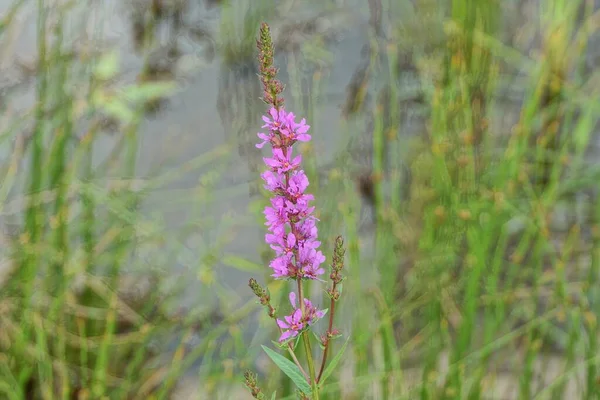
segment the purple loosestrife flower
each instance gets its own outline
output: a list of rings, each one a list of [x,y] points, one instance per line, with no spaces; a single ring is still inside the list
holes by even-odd
[[[279,254],[292,254],[296,243],[296,239],[294,233],[289,233],[286,235],[279,235],[267,234],[265,237],[267,243],[271,245],[269,246]]]
[[[290,198],[297,201],[301,199],[306,201],[315,199],[312,195],[304,193],[309,184],[308,179],[302,170],[293,172],[289,178],[288,182],[287,193]]]
[[[299,248],[299,254],[296,265],[299,270],[299,274],[301,274],[305,277],[311,279],[316,279],[325,272],[323,268],[320,268],[321,263],[325,261],[324,255],[320,252],[311,247],[303,247],[305,246]]]
[[[295,202],[286,200],[285,205],[285,210],[287,214],[289,220],[295,223],[299,222],[301,220],[311,216],[312,212],[314,211],[315,207],[308,207],[308,201],[312,200],[312,196],[303,196],[298,198]]]
[[[269,130],[269,134],[259,133],[258,137],[264,141],[256,145],[261,149],[268,141],[272,148],[272,158],[264,157],[264,163],[270,168],[261,175],[265,183],[264,188],[272,192],[271,205],[265,208],[266,224],[270,232],[265,236],[265,240],[277,254],[270,264],[274,278],[317,279],[325,272],[320,266],[326,259],[318,249],[316,219],[312,214],[315,208],[309,204],[315,197],[305,192],[309,184],[308,178],[300,166],[302,159],[300,154],[292,158],[292,145],[298,141],[309,141],[312,137],[307,133],[310,127],[304,119],[296,123],[294,114],[286,112],[282,106],[278,109],[272,107],[269,111],[269,116],[263,116],[264,127]]]
[[[266,182],[264,188],[272,192],[277,193],[281,192],[285,186],[285,176],[275,173],[270,170],[265,170],[261,175],[262,179]]]
[[[262,141],[255,146],[262,149],[269,142],[272,156],[263,158],[268,169],[261,174],[265,189],[271,192],[270,206],[265,207],[264,212],[268,232],[264,239],[276,253],[269,264],[275,278],[292,280],[297,287],[297,294],[293,291],[288,295],[293,311],[281,319],[277,318],[276,309],[271,305],[269,292],[251,278],[249,285],[263,306],[267,308],[270,317],[275,319],[280,331],[279,340],[290,354],[291,358],[306,381],[302,382],[290,375],[297,386],[305,392],[300,397],[308,399],[310,394],[302,386],[310,385],[311,399],[319,400],[319,386],[326,363],[330,340],[340,334],[333,326],[335,303],[339,298],[340,292],[338,286],[343,279],[340,273],[343,266],[343,253],[341,236],[337,238],[331,274],[332,286],[327,292],[331,298],[328,328],[320,341],[323,348],[323,355],[319,371],[315,367],[310,342],[310,336],[307,331],[316,321],[324,317],[328,310],[319,310],[305,296],[304,279],[319,280],[324,271],[321,264],[326,260],[319,248],[321,243],[318,239],[317,219],[313,214],[315,207],[310,204],[314,199],[312,194],[306,193],[310,182],[301,167],[301,155],[292,156],[293,146],[296,142],[309,142],[311,138],[305,119],[297,122],[294,114],[285,110],[283,99],[280,95],[285,87],[276,78],[278,70],[273,64],[274,50],[269,27],[262,22],[258,41],[260,76],[263,87],[263,101],[271,107],[263,119],[265,132],[258,133],[258,138]],[[295,353],[295,347],[291,340],[302,337],[308,366],[308,373],[304,370]],[[246,384],[255,398],[264,397],[252,373],[246,373]],[[265,351],[280,368],[285,369],[271,351],[263,346]]]
[[[265,124],[261,127],[269,129],[269,134],[258,133],[258,137],[264,141],[256,145],[257,148],[262,148],[268,141],[277,147],[287,147],[291,146],[297,141],[306,142],[310,141],[311,137],[307,132],[311,126],[306,124],[305,118],[298,123],[295,122],[295,117],[293,113],[286,113],[284,107],[279,110],[273,107],[269,111],[270,118],[266,116],[262,117]]]
[[[304,299],[304,315],[300,307],[299,309],[296,304],[296,294],[292,291],[289,295],[289,299],[294,311],[289,316],[285,316],[284,320],[277,319],[277,323],[283,332],[279,339],[280,342],[283,342],[298,335],[302,330],[311,325],[326,314],[324,310],[317,310],[308,299]]]
[[[302,314],[300,309],[296,309],[290,316],[284,316],[285,322],[279,319],[277,321],[278,325],[283,331],[279,339],[280,342],[283,342],[289,339],[297,336],[304,328],[304,324],[302,321]]]
[[[296,156],[292,161],[291,156],[291,152],[292,154],[291,147],[286,149],[277,148],[273,148],[273,158],[263,158],[266,165],[272,168],[272,171],[280,175],[289,171],[295,170],[299,166],[301,162],[301,155]]]
[[[275,272],[271,275],[275,278],[287,278],[291,275],[295,268],[292,262],[292,255],[283,255],[273,259],[269,265],[273,270]]]
[[[276,197],[271,199],[272,207],[266,207],[264,211],[266,218],[267,222],[265,223],[271,231],[275,234],[280,235],[285,232],[285,224],[289,222],[288,216],[285,209],[285,199],[281,197]]]
[[[316,218],[312,217],[308,217],[301,222],[296,225],[297,229],[296,234],[297,240],[306,242],[311,241],[309,242],[317,243],[317,246],[321,243],[316,241],[317,237],[317,233],[318,233],[316,225]]]

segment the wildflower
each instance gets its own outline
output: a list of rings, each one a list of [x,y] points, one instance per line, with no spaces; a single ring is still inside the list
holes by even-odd
[[[299,123],[295,123],[295,115],[292,113],[287,113],[284,108],[277,109],[273,106],[269,111],[270,118],[267,116],[262,116],[265,123],[262,128],[268,128],[269,134],[259,133],[256,135],[263,141],[255,146],[261,149],[265,144],[269,142],[276,148],[292,146],[296,141],[307,142],[311,140],[311,135],[307,134],[311,126],[306,124],[306,120],[302,119]]]
[[[290,233],[286,235],[279,235],[267,234],[265,238],[266,242],[271,245],[269,246],[279,254],[292,254],[296,243],[296,239],[294,233]]]
[[[294,114],[286,112],[283,107],[279,108],[272,107],[269,111],[269,116],[263,116],[264,128],[269,128],[269,134],[257,134],[263,141],[256,146],[261,148],[269,141],[272,146],[272,157],[263,159],[269,169],[261,174],[266,189],[272,192],[271,205],[265,208],[264,212],[269,233],[265,236],[265,240],[277,254],[270,264],[273,271],[272,276],[278,278],[318,279],[325,271],[319,266],[326,259],[318,249],[320,243],[317,239],[316,219],[312,214],[315,208],[309,204],[314,198],[313,194],[306,193],[309,183],[308,179],[303,170],[299,169],[302,159],[300,155],[292,157],[292,145],[297,141],[309,141],[311,136],[307,134],[309,127],[304,119],[296,124]]]
[[[308,186],[309,182],[303,170],[299,170],[291,175],[288,181],[287,193],[291,199],[296,201],[304,196],[306,200],[312,200],[314,196],[310,195],[304,194],[304,192]]]
[[[275,278],[288,278],[296,276],[295,272],[295,267],[292,261],[292,254],[286,254],[275,258],[271,261],[269,265],[273,270],[274,273],[271,275]]]
[[[285,152],[280,148],[273,148],[273,158],[263,158],[266,165],[270,167],[275,172],[282,174],[297,168],[300,164],[302,159],[301,155],[296,156],[292,161],[291,156],[291,148],[288,148]]]
[[[318,232],[316,225],[316,217],[309,217],[296,224],[296,232],[297,240],[305,243],[308,242],[312,242],[317,244],[317,246],[321,243],[315,240],[317,238]]]
[[[316,279],[325,272],[323,268],[320,268],[320,264],[324,262],[325,258],[323,254],[319,251],[312,247],[301,247],[298,253],[297,266],[302,276],[309,279]]]
[[[297,336],[304,328],[304,324],[302,321],[302,313],[300,309],[296,309],[290,316],[284,316],[285,322],[279,319],[277,321],[278,325],[283,331],[279,339],[280,342],[283,342],[289,339]]]
[[[324,310],[317,310],[315,306],[307,299],[304,299],[305,307],[305,317],[307,325],[311,325],[315,322],[320,319],[325,315],[326,311]]]
[[[261,178],[266,182],[264,188],[272,192],[277,193],[283,189],[285,185],[284,179],[285,177],[283,175],[275,173],[270,170],[266,170],[261,174]]]
[[[309,206],[309,201],[312,201],[312,196],[307,196],[298,197],[295,202],[287,200],[285,202],[285,211],[287,215],[287,219],[292,222],[296,223],[310,216],[313,212],[315,208],[314,206]]]
[[[268,24],[262,23],[258,41],[260,78],[263,85],[263,101],[271,107],[263,118],[265,132],[256,134],[261,141],[255,147],[262,148],[269,142],[272,156],[263,159],[268,168],[260,175],[264,182],[264,188],[271,192],[270,206],[265,207],[264,212],[268,232],[265,236],[265,241],[276,253],[269,266],[273,271],[272,277],[279,279],[293,279],[298,286],[299,307],[297,303],[296,293],[292,291],[288,297],[294,311],[280,319],[276,317],[276,309],[270,304],[270,294],[253,279],[249,280],[249,285],[261,304],[267,308],[270,317],[275,320],[280,330],[279,342],[286,342],[286,348],[298,369],[311,387],[311,399],[319,400],[319,383],[325,367],[330,340],[340,333],[332,327],[336,302],[341,294],[336,286],[342,282],[343,255],[342,240],[338,237],[331,273],[332,286],[327,292],[331,298],[331,312],[327,331],[320,341],[324,348],[322,361],[318,374],[313,361],[309,335],[304,331],[325,315],[328,310],[318,310],[303,294],[303,279],[318,280],[325,270],[320,265],[326,260],[319,248],[321,243],[318,239],[317,219],[313,214],[315,207],[310,204],[314,196],[306,191],[309,185],[308,177],[300,167],[302,159],[300,155],[292,157],[292,146],[297,142],[307,142],[312,139],[305,118],[297,122],[294,113],[285,111],[280,95],[285,87],[276,78],[278,70],[273,65],[274,49]],[[309,374],[304,370],[294,351],[294,346],[289,340],[303,334]],[[255,376],[247,372],[245,384],[256,399],[265,397],[257,386]],[[301,393],[300,398],[309,399],[308,393]]]
[[[289,220],[285,208],[285,199],[282,197],[276,197],[271,199],[272,207],[266,207],[264,212],[267,222],[265,223],[273,233],[278,234],[284,226]]]
[[[289,295],[289,299],[294,311],[289,316],[285,316],[283,321],[277,318],[277,323],[283,332],[279,339],[280,342],[284,342],[289,339],[296,337],[301,331],[315,322],[324,316],[326,311],[322,310],[317,310],[315,306],[307,299],[303,299],[304,303],[304,315],[302,312],[301,308],[297,308],[296,301],[296,294],[292,291]]]

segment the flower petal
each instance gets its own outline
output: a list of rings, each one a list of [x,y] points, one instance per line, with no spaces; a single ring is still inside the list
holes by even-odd
[[[269,111],[269,113],[273,119],[273,120],[277,120],[278,118],[278,111],[275,107],[271,107]]]
[[[289,297],[290,302],[294,309],[296,309],[296,295],[294,291],[290,292]]]
[[[283,329],[288,329],[289,327],[290,326],[283,321],[279,319],[276,320],[278,326]]]
[[[294,247],[296,243],[296,239],[294,234],[290,233],[287,236],[287,247],[290,248]]]
[[[279,342],[283,342],[292,337],[296,335],[291,334],[294,332],[290,330],[289,330],[283,332],[279,339]]]
[[[301,309],[297,308],[291,316],[291,322],[292,320],[294,324],[299,324],[302,319],[302,313]]]

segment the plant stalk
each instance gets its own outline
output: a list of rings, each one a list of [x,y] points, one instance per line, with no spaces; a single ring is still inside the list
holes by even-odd
[[[313,357],[309,339],[308,332],[306,331],[302,333],[302,337],[306,355],[309,372],[311,389],[312,393],[312,400],[319,400],[318,388]],[[305,307],[304,302],[303,287],[301,278],[298,278],[297,282],[298,286],[298,293],[300,301],[300,306],[303,317],[305,314]]]

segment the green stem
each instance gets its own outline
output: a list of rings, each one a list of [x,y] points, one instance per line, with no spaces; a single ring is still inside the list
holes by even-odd
[[[303,339],[305,350],[307,357],[307,362],[309,370],[310,381],[312,393],[312,400],[319,400],[318,386],[316,378],[314,362],[313,361],[311,346],[310,344],[308,331],[303,332]]]
[[[312,400],[319,400],[318,388],[313,357],[308,334],[308,331],[304,331],[302,335],[305,350],[309,372],[310,381],[312,394]],[[305,307],[304,302],[303,287],[301,278],[298,278],[297,282],[298,286],[298,293],[301,311],[303,316],[305,315]]]
[[[304,377],[308,379],[309,377],[306,373],[304,369],[302,367],[294,351],[291,342],[288,346],[288,351],[294,362],[297,365]]]

